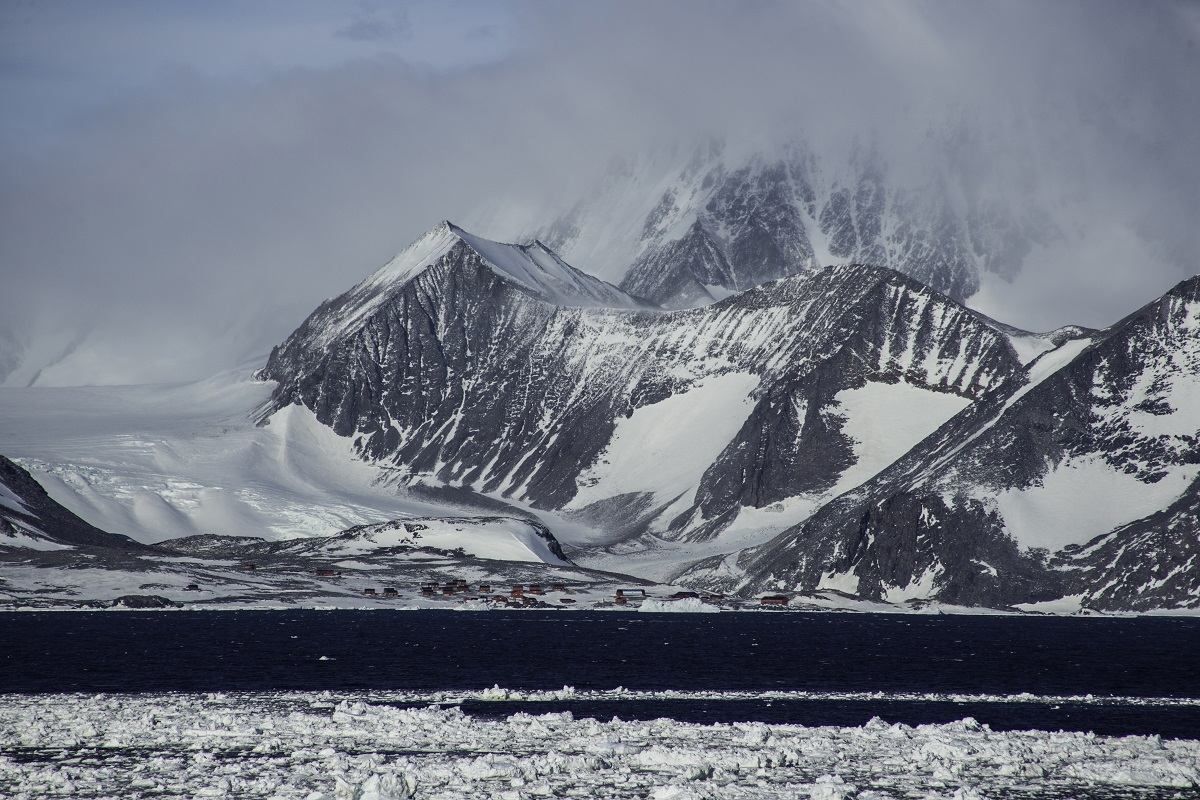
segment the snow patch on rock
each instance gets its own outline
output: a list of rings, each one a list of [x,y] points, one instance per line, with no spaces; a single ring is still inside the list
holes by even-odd
[[[1066,462],[1047,472],[1038,485],[1017,489],[1008,489],[992,495],[1009,534],[1023,547],[1045,547],[1054,552],[1069,544],[1079,544],[1167,507],[1187,489],[1200,472],[1200,466],[1182,468],[1170,473],[1155,483],[1147,483],[1134,476],[1113,468],[1099,457],[1087,457]]]
[[[599,500],[627,493],[652,492],[657,502],[670,501],[681,495],[691,499],[704,472],[734,436],[752,409],[752,393],[759,383],[759,377],[747,373],[731,372],[704,379],[686,391],[637,409],[629,417],[619,419],[610,442],[597,461],[579,477],[577,494],[567,508],[581,508]]]

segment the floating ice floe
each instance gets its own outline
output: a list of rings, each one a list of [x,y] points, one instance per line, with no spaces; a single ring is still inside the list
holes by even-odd
[[[676,600],[651,598],[643,601],[638,608],[638,612],[671,613],[719,613],[721,609],[717,606],[703,602],[698,598],[685,598]]]

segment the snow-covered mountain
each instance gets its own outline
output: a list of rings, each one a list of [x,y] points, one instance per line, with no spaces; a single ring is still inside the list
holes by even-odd
[[[687,572],[687,581],[742,590],[839,588],[859,595],[889,600],[922,597],[966,604],[1001,605],[1069,598],[1090,608],[1134,609],[1200,605],[1200,566],[1196,559],[1200,523],[1200,279],[1192,278],[1108,329],[1068,341],[1036,358],[1023,378],[994,388],[869,482],[826,505],[805,522],[764,545],[730,557],[713,559]]]
[[[597,307],[508,276],[495,254],[515,251],[444,224],[421,239],[438,246],[408,249],[404,269],[385,269],[342,297],[324,304],[272,355],[262,375],[279,383],[262,419],[300,403],[403,485],[451,485],[534,509],[554,511],[601,530],[607,542],[646,535],[669,541],[713,542],[727,550],[750,537],[762,540],[805,517],[826,500],[867,480],[989,389],[1022,380],[1024,361],[1069,333],[1041,338],[1000,325],[897,272],[873,267],[831,267],[775,281],[706,307],[668,312],[638,307],[638,301],[610,287],[589,292],[622,307]]]
[[[447,222],[440,224],[352,290],[319,306],[271,355],[255,382],[231,375],[187,386],[0,390],[0,413],[11,422],[6,445],[80,524],[129,533],[144,543],[190,535],[171,558],[263,557],[291,570],[297,558],[368,563],[383,556],[420,563],[422,548],[461,554],[442,564],[440,576],[516,552],[547,568],[598,570],[748,594],[764,591],[843,592],[873,601],[1143,610],[1196,604],[1200,457],[1200,279],[1193,279],[1107,330],[1070,327],[1039,335],[996,322],[906,274],[873,265],[814,266],[694,308],[670,310],[573,268],[541,242],[513,246],[484,239]],[[4,493],[10,531],[40,543],[25,489]],[[467,514],[489,516],[470,546],[417,543],[408,526],[435,519],[429,536],[461,541]],[[701,254],[728,259],[728,247],[715,242]],[[170,569],[172,586],[192,573]]]
[[[849,468],[866,469],[835,409],[880,401],[893,392],[920,409],[903,427],[912,444],[985,390],[1021,371],[1020,357],[1008,336],[980,317],[894,271],[862,267],[832,268],[767,285],[706,308],[668,313],[636,308],[637,302],[609,286],[606,295],[627,308],[583,308],[495,268],[497,245],[441,225],[421,240],[440,243],[401,271],[382,271],[346,295],[322,306],[273,354],[262,376],[280,382],[265,417],[297,401],[343,436],[354,436],[364,456],[393,463],[402,482],[429,480],[468,487],[542,508],[584,510],[600,505],[611,519],[614,498],[622,498],[622,520],[654,521],[681,534],[741,503],[758,507],[801,493],[828,490]],[[901,451],[867,456],[880,467]],[[852,393],[880,383],[879,397]],[[727,476],[748,474],[756,479],[729,483]],[[656,463],[645,464],[648,447]]]
[[[930,599],[996,606],[1073,597],[1096,606],[1102,550],[1119,562],[1126,584],[1147,575],[1163,533],[1145,520],[1169,508],[1180,536],[1196,538],[1190,491],[1200,472],[1195,374],[1200,374],[1193,281],[1104,332],[1074,327],[1037,335],[996,322],[895,270],[864,266],[826,267],[764,284],[700,308],[664,312],[608,285],[593,286],[585,301],[504,269],[502,253],[527,252],[442,225],[422,239],[438,246],[408,253],[403,270],[383,270],[346,295],[322,306],[273,354],[262,375],[279,383],[261,419],[302,404],[402,486],[451,486],[602,532],[575,541],[595,563],[616,569],[654,551],[663,577],[698,556],[716,555],[681,573],[684,582],[735,591],[834,589],[881,600]],[[1177,604],[1197,577],[1183,561],[1166,589],[1146,603]],[[1137,542],[1137,549],[1086,542],[1108,534]],[[1129,592],[1109,586],[1109,608],[1127,603]]]
[[[490,279],[543,301],[569,307],[620,307],[633,308],[648,305],[610,285],[571,267],[539,241],[523,245],[503,244],[475,236],[444,220],[362,282],[344,294],[321,305],[289,341],[302,340],[307,346],[327,346],[349,332],[355,332],[382,307],[395,300],[398,293],[412,282],[437,283],[442,275],[441,268],[464,252],[470,255],[477,270],[485,271]]]
[[[575,264],[620,284],[623,289],[673,308],[699,305],[759,284],[826,265],[851,262],[895,268],[960,301],[974,295],[986,274],[1009,279],[1019,272],[1031,250],[1062,235],[1051,207],[1034,192],[1034,169],[984,177],[970,167],[984,144],[964,131],[944,133],[921,169],[894,164],[873,145],[851,146],[844,155],[819,154],[800,139],[785,145],[734,148],[715,142],[691,150],[683,146],[649,152],[616,165],[604,182],[548,227],[501,212],[479,215],[488,226],[504,230],[531,230]]]

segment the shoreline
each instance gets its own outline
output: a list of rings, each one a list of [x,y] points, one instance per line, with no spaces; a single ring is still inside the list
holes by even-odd
[[[987,616],[1040,619],[1122,619],[1157,618],[1200,619],[1200,609],[1163,609],[1144,612],[1117,612],[1085,611],[1068,613],[947,606],[927,607],[918,609],[886,608],[861,609],[850,607],[826,608],[717,608],[701,611],[689,609],[640,609],[635,606],[566,607],[562,606],[527,607],[495,607],[482,604],[464,604],[456,606],[332,606],[279,604],[275,605],[203,605],[155,608],[135,608],[125,607],[91,608],[34,607],[0,608],[0,617],[7,614],[50,613],[160,613],[164,612],[217,613],[310,611],[315,612],[381,612],[404,613],[439,612],[468,613],[509,613],[576,614],[580,613],[677,615],[746,614],[827,615],[833,614],[917,617],[952,616],[956,617]]]

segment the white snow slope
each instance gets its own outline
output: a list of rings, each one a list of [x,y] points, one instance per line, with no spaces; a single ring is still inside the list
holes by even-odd
[[[733,372],[707,377],[687,391],[637,409],[627,418],[619,419],[609,444],[596,463],[577,480],[579,489],[567,509],[582,508],[598,500],[627,493],[652,492],[656,504],[683,496],[685,509],[694,497],[696,487],[705,471],[732,439],[753,407],[751,394],[759,384],[759,378],[751,374]]]
[[[187,385],[0,389],[0,451],[28,469],[53,499],[97,527],[147,542],[206,533],[259,536],[271,539],[333,534],[352,526],[412,516],[445,516],[448,508],[400,496],[394,488],[375,485],[380,470],[353,457],[351,443],[315,421],[306,409],[294,406],[274,416],[267,427],[255,427],[250,412],[268,397],[272,385],[230,372],[207,381]]]

